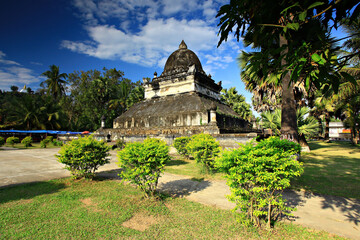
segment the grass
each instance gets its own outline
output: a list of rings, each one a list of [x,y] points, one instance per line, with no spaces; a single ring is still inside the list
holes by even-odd
[[[300,188],[322,194],[339,196],[360,199],[360,147],[351,145],[349,142],[335,142],[329,143],[316,141],[309,143],[311,151],[310,153],[302,154],[301,160],[304,162],[304,174],[293,182],[293,186],[296,188]]]
[[[316,231],[293,224],[280,223],[276,225],[272,231],[268,231],[249,227],[245,227],[236,221],[235,213],[191,202],[185,199],[165,197],[161,201],[152,199],[145,199],[140,191],[131,186],[120,184],[113,180],[106,180],[88,181],[84,180],[76,181],[68,178],[44,182],[34,183],[0,189],[0,239],[7,239],[141,239],[342,239],[330,233]]]
[[[292,185],[294,189],[304,189],[315,193],[360,199],[360,146],[355,146],[348,142],[334,142],[328,143],[319,141],[309,142],[311,153],[302,153],[301,159],[304,163],[304,174],[300,177],[292,181]],[[175,174],[191,176],[197,179],[224,180],[224,175],[220,173],[210,174],[205,174],[200,165],[196,164],[194,160],[190,160],[182,157],[176,154],[172,154],[172,160],[166,166],[165,171],[171,173]]]
[[[193,177],[195,179],[199,179],[220,180],[224,180],[224,174],[220,173],[207,173],[201,165],[196,163],[194,159],[188,159],[177,154],[171,154],[172,160],[167,163],[165,169],[166,172],[174,174],[189,176]]]
[[[26,148],[23,143],[18,143],[14,144],[14,146],[11,145],[6,143],[4,146],[5,147],[13,147],[19,149],[37,149],[41,148],[41,147],[40,143],[33,143],[31,144],[32,146]],[[60,146],[55,146],[51,143],[50,142],[47,146],[47,148],[60,148]]]

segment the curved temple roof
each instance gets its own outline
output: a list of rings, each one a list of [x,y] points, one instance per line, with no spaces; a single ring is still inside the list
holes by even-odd
[[[186,44],[183,39],[179,46],[179,49],[173,52],[169,57],[166,62],[163,73],[160,75],[164,76],[169,75],[173,73],[186,71],[188,70],[190,66],[195,65],[196,69],[200,72],[204,73],[200,60],[194,52],[188,49]]]

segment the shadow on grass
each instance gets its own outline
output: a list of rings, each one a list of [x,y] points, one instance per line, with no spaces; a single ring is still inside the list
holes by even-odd
[[[161,192],[164,192],[174,197],[182,197],[190,195],[192,193],[200,191],[205,189],[210,186],[210,181],[200,181],[200,179],[193,179],[195,180],[189,179],[179,179],[181,180],[176,180],[164,183],[159,184],[158,190]]]
[[[185,165],[190,163],[188,162],[183,160],[175,159],[174,160],[168,161],[166,164],[166,166],[172,166]]]
[[[66,188],[66,184],[52,181],[45,181],[43,182],[36,182],[10,186],[2,187],[0,189],[0,203],[4,203],[12,201],[14,201],[22,199],[31,199],[37,196],[47,194],[51,194],[57,192],[62,189]]]

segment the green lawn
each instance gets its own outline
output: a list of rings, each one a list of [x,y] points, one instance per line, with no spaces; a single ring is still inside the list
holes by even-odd
[[[302,154],[301,160],[304,162],[304,174],[299,178],[293,181],[293,186],[296,188],[300,188],[317,193],[360,199],[360,147],[351,145],[349,142],[336,142],[328,143],[317,141],[309,143],[311,151],[310,153]]]
[[[281,223],[277,224],[271,232],[252,228],[246,228],[236,221],[235,214],[230,211],[223,210],[191,202],[185,199],[165,197],[161,200],[144,199],[141,192],[130,186],[125,186],[114,180],[76,181],[67,178],[58,180],[28,184],[0,189],[0,239],[335,239],[342,239],[334,235],[323,232],[319,232],[296,225]]]
[[[11,145],[6,143],[4,146],[5,147],[12,147],[20,149],[36,149],[41,148],[40,143],[32,143],[32,146],[31,146],[27,148],[23,145],[25,144],[17,143],[13,145],[15,146],[11,146]],[[50,142],[47,146],[47,148],[60,148],[60,146],[55,146],[51,143]]]
[[[201,179],[220,180],[224,180],[224,174],[220,173],[216,173],[210,174],[211,173],[206,173],[203,168],[192,159],[188,159],[177,154],[171,154],[171,158],[172,160],[167,163],[166,166],[165,170],[166,172],[180,175],[184,175],[193,177],[195,179]]]
[[[348,142],[336,142],[328,143],[319,141],[309,142],[311,153],[302,153],[301,159],[304,163],[304,174],[300,177],[292,181],[293,188],[298,189],[305,189],[316,193],[354,198],[360,199],[360,146],[354,146]],[[201,167],[192,160],[182,158],[178,155],[174,154],[171,161],[167,164],[165,171],[170,173],[191,176],[197,179],[224,179],[224,175],[219,173],[213,174],[205,174],[201,171]]]

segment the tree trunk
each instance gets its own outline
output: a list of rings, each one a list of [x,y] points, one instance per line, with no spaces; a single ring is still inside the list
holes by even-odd
[[[325,119],[326,124],[325,127],[325,140],[329,140],[329,131],[330,115],[327,113],[326,112]]]
[[[299,137],[299,142],[302,148],[301,151],[304,152],[310,152],[310,148],[304,135],[302,134],[300,134]]]
[[[357,134],[355,125],[352,129],[351,127],[351,140],[354,145],[357,145],[358,141],[357,140]]]
[[[298,131],[297,124],[296,105],[295,98],[293,90],[293,85],[290,81],[290,73],[288,70],[287,72],[282,80],[282,104],[281,127],[281,139],[287,139],[291,141],[299,143]],[[283,58],[282,61],[282,66],[285,66],[286,64],[285,56],[288,50],[287,47],[282,53]],[[287,45],[287,41],[284,37],[280,35],[280,46]]]
[[[317,117],[318,123],[319,123],[319,127],[318,138],[320,139],[323,135],[323,128],[322,121],[320,117]]]

